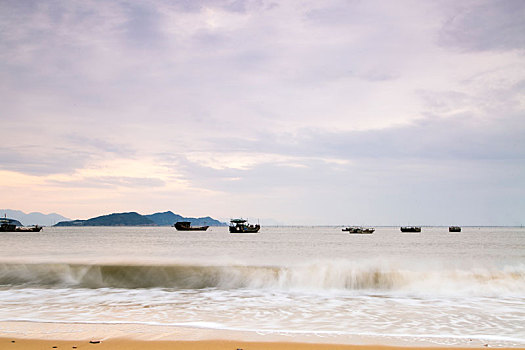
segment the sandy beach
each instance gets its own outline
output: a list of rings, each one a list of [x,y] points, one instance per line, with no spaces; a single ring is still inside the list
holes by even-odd
[[[494,347],[488,342],[480,342],[475,340],[465,339],[465,346],[447,346],[436,345],[416,339],[406,340],[372,337],[327,337],[281,333],[277,334],[265,334],[254,332],[241,332],[179,327],[121,324],[74,324],[52,323],[18,322],[0,322],[0,349],[17,349],[21,350],[46,349],[139,349],[143,350],[154,349],[178,349],[201,350],[209,349],[220,350],[275,350],[288,349],[293,350],[334,349],[362,350],[430,349],[434,350],[445,349],[466,349]],[[500,349],[507,349],[502,347],[496,347]],[[514,347],[509,349],[521,349]]]
[[[464,349],[466,348],[438,347],[404,347],[372,345],[352,345],[330,344],[303,343],[289,342],[252,342],[228,340],[179,341],[142,341],[123,338],[111,339],[104,341],[93,340],[91,341],[81,340],[77,341],[71,340],[52,340],[30,339],[0,338],[0,348],[5,349],[29,350],[38,349],[95,349],[106,350],[110,349],[145,350],[151,349],[160,350],[168,349],[209,350],[236,350],[240,349],[245,350],[312,350],[316,349],[323,350],[383,350],[420,349],[441,350]],[[483,346],[478,347],[467,347],[470,348],[487,348]]]

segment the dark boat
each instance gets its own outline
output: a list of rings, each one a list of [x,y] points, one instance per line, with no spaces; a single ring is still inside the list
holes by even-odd
[[[233,219],[231,220],[230,221],[229,232],[232,233],[257,233],[260,229],[260,225],[258,224],[254,225],[250,224],[247,223],[247,220],[243,219]]]
[[[185,221],[183,222],[176,222],[174,225],[175,228],[179,231],[205,231],[210,227],[208,226],[194,226],[196,227],[191,226],[191,222],[187,222]]]
[[[461,232],[461,227],[457,226],[450,226],[449,228],[449,232]]]
[[[421,232],[421,227],[411,226],[407,226],[405,227],[401,227],[401,232]]]
[[[342,229],[342,230],[351,234],[372,234],[374,231],[375,233],[375,228],[371,228],[355,227],[347,227]]]
[[[0,218],[0,232],[38,232],[42,230],[42,227],[37,225],[25,227],[26,226],[18,226],[17,224],[21,224],[20,222],[15,220],[4,217],[5,218]]]

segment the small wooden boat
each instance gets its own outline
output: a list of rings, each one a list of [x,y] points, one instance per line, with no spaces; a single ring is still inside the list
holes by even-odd
[[[449,232],[461,232],[461,227],[457,226],[450,226],[449,228]]]
[[[413,226],[408,226],[404,227],[401,227],[401,232],[421,232],[421,227]]]
[[[191,226],[191,222],[187,222],[185,221],[183,222],[176,222],[174,225],[175,228],[179,231],[205,231],[210,227],[208,226]]]
[[[347,232],[351,234],[372,234],[374,231],[375,233],[375,228],[371,228],[355,227],[345,227],[347,228],[343,228],[342,231]]]
[[[243,219],[233,219],[231,220],[230,221],[229,232],[232,233],[257,233],[260,229],[260,225],[258,224],[254,225],[250,224],[248,224],[247,220]]]

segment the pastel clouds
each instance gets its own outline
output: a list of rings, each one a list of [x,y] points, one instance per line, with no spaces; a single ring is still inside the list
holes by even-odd
[[[169,209],[192,215],[272,217],[284,223],[342,223],[363,218],[374,224],[416,223],[444,224],[459,211],[457,219],[474,224],[521,224],[523,214],[525,110],[524,20],[525,7],[521,1],[329,1],[120,1],[5,1],[0,4],[0,115],[4,139],[0,150],[4,207],[26,210],[55,211],[72,218],[128,210],[151,212]],[[454,213],[442,197],[459,197]],[[402,198],[403,206],[392,200],[393,195]],[[43,195],[51,198],[36,204]],[[496,213],[489,220],[484,212]]]

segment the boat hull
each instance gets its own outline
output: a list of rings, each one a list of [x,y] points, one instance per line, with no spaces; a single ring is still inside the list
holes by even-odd
[[[232,233],[257,233],[260,229],[260,225],[252,225],[246,226],[238,225],[236,226],[229,226],[229,232]]]
[[[3,224],[1,225],[0,226],[0,232],[15,232],[16,230],[16,225],[10,224]]]
[[[421,227],[401,227],[401,232],[421,232]]]
[[[16,227],[15,231],[18,232],[39,232],[43,229],[42,228],[41,226],[35,226],[31,227]]]
[[[208,226],[201,226],[203,227],[199,227],[181,228],[176,228],[178,232],[179,231],[205,231],[210,227]]]
[[[449,227],[449,232],[461,232],[461,227],[454,226],[450,226],[452,227]]]
[[[348,228],[343,228],[342,231],[347,232],[350,234],[371,234],[376,231],[375,230],[374,228],[370,228],[352,227],[346,227]]]
[[[189,222],[178,222],[174,224],[174,227],[179,231],[205,231],[210,227],[208,226],[191,226],[191,223]]]

